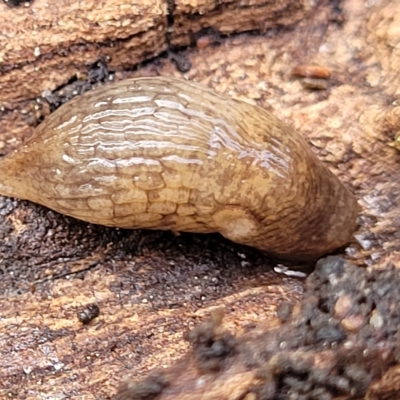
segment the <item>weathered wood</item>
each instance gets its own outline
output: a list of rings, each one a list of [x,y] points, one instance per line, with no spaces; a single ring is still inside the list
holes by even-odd
[[[84,73],[87,66],[102,57],[107,60],[111,68],[120,69],[126,68],[157,55],[166,49],[167,15],[166,3],[161,0],[139,0],[128,2],[121,0],[103,1],[94,1],[64,0],[55,2],[44,0],[37,0],[28,8],[9,8],[0,3],[2,19],[0,35],[0,68],[1,102],[20,100],[40,95],[44,89],[53,90],[79,73]]]
[[[1,102],[32,98],[40,95],[43,90],[53,90],[75,76],[84,74],[88,65],[92,64],[100,58],[104,58],[112,70],[123,70],[158,55],[167,49],[169,40],[174,45],[189,45],[193,34],[198,33],[201,29],[210,27],[225,34],[250,30],[259,30],[264,31],[269,28],[294,24],[312,10],[306,1],[287,0],[276,2],[261,0],[244,4],[238,0],[217,4],[213,1],[203,2],[181,1],[168,10],[167,0],[138,0],[127,2],[123,0],[97,1],[61,0],[56,3],[46,0],[36,0],[30,8],[9,8],[0,3],[2,22],[0,34],[0,84],[2,89]],[[168,25],[168,13],[173,14],[173,22]]]
[[[250,31],[258,31],[265,32],[269,29],[285,26],[292,25],[302,19],[311,12],[314,7],[308,1],[286,0],[273,1],[265,0],[250,0],[246,1],[228,0],[217,1],[211,0],[179,0],[175,2],[173,10],[173,21],[171,37],[171,43],[175,45],[184,46],[189,45],[193,37],[204,28],[212,28],[221,33],[227,35],[237,32]]]
[[[215,306],[224,305],[226,310],[223,327],[248,343],[277,325],[276,310],[282,302],[296,304],[303,295],[304,282],[272,273],[273,263],[250,250],[232,244],[218,237],[120,231],[79,223],[29,203],[0,198],[0,392],[0,398],[40,399],[45,397],[94,400],[112,398],[123,376],[140,381],[154,368],[168,367],[188,385],[178,393],[193,399],[210,397],[224,386],[225,393],[242,393],[250,382],[258,384],[254,372],[237,357],[229,373],[206,375],[207,390],[194,389],[193,381],[199,376],[192,362],[182,358],[190,350],[181,333],[207,319]],[[388,0],[369,7],[361,0],[342,2],[343,12],[325,2],[291,29],[271,32],[267,35],[236,35],[204,48],[199,46],[184,53],[193,66],[183,77],[201,82],[229,95],[263,106],[290,123],[305,136],[317,154],[357,195],[363,208],[357,238],[364,248],[355,243],[346,248],[345,257],[363,268],[386,269],[389,264],[400,266],[400,245],[398,233],[400,197],[399,152],[391,145],[400,128],[398,99],[399,93],[400,43],[400,5]],[[16,43],[7,50],[13,62],[3,61],[2,65],[17,66],[0,74],[0,101],[7,109],[1,110],[0,151],[5,154],[28,136],[39,118],[49,112],[45,105],[42,111],[35,101],[14,102],[15,99],[27,99],[63,83],[112,48],[91,38],[90,56],[81,60],[71,53],[55,62],[45,60],[46,49],[38,59],[50,63],[36,71],[30,65],[35,62],[32,24],[22,29],[25,17],[34,9],[8,9],[0,2],[2,21],[1,35],[15,32],[2,37],[2,43]],[[318,64],[332,71],[327,90],[313,91],[304,89],[298,79],[291,76],[292,69],[301,64]],[[399,390],[398,366],[393,366],[371,386],[367,399],[394,399]],[[115,79],[141,75],[182,75],[169,60],[162,58],[135,71],[117,71]],[[166,42],[158,43],[155,26],[166,27],[163,11],[143,22],[142,30],[153,36],[151,56],[166,47]],[[87,325],[80,323],[75,313],[94,302],[100,305],[100,316]],[[80,2],[87,15],[96,10],[99,3]],[[107,35],[117,38],[124,27],[107,27]],[[146,57],[140,51],[132,64]],[[33,7],[41,7],[43,0],[35,0]],[[59,10],[70,2],[56,2]],[[24,50],[24,42],[31,43],[30,51]],[[65,74],[64,69],[71,57],[73,61]]]

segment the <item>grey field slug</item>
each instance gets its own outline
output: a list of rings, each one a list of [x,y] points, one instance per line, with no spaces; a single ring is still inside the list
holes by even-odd
[[[27,142],[0,160],[0,194],[36,202],[56,211],[88,222],[112,227],[154,229],[203,233],[218,232],[232,241],[251,246],[281,257],[296,259],[312,259],[349,243],[355,230],[358,206],[355,198],[315,156],[303,138],[290,127],[262,108],[229,98],[199,84],[178,79],[158,77],[154,78],[139,78],[116,82],[85,93],[63,105],[40,124]]]

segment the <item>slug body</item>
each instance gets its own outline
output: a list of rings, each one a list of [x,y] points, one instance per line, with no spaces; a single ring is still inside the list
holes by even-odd
[[[355,229],[358,206],[355,198],[316,157],[301,136],[270,113],[258,107],[226,97],[198,84],[171,78],[139,78],[114,83],[86,93],[63,105],[43,122],[26,144],[0,160],[0,194],[30,200],[81,220],[113,227],[157,229],[205,233],[218,232],[227,238],[283,257],[305,259],[317,257],[349,242]]]

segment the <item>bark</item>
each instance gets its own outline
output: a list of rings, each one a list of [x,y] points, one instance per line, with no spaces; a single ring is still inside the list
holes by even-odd
[[[334,321],[344,329],[356,329],[349,334],[360,346],[346,356],[342,347],[322,349],[319,341],[283,353],[275,350],[288,330],[297,338],[305,337],[300,315],[308,303],[316,310],[337,302],[337,291],[311,289],[304,279],[277,274],[272,270],[279,262],[215,236],[117,230],[80,223],[31,203],[0,197],[0,355],[0,397],[28,399],[47,397],[91,400],[113,398],[123,377],[128,375],[129,398],[159,395],[159,399],[256,399],[270,396],[274,389],[264,383],[273,382],[281,361],[289,370],[297,363],[318,372],[325,366],[354,365],[344,373],[357,392],[337,393],[336,398],[398,398],[399,378],[397,335],[386,329],[396,322],[393,292],[389,283],[374,284],[369,272],[388,271],[399,266],[399,207],[400,203],[398,138],[399,130],[400,4],[387,0],[372,5],[360,0],[315,3],[310,9],[306,2],[193,2],[169,4],[142,0],[133,4],[120,1],[86,2],[35,0],[30,8],[9,8],[1,2],[0,71],[1,104],[0,151],[3,155],[23,141],[55,104],[102,80],[139,76],[170,75],[198,81],[221,92],[265,107],[292,125],[305,137],[316,153],[357,196],[362,207],[357,240],[340,253],[348,263],[359,266],[349,274],[346,288],[360,312]],[[315,63],[332,74],[330,79],[304,82],[290,73],[294,67],[303,71]],[[201,336],[216,344],[227,357],[207,359],[204,367]],[[76,315],[94,302],[99,305],[101,315],[84,325]],[[367,350],[376,358],[360,371],[366,329],[373,338]],[[370,318],[383,309],[388,317],[382,331],[371,329]],[[98,70],[95,64],[103,56],[106,76],[88,84],[84,79]],[[226,309],[222,324],[205,322],[221,304]],[[189,346],[181,335],[199,324]],[[186,73],[178,72],[175,65],[192,64]],[[177,52],[171,45],[197,44]],[[380,293],[374,309],[368,300]],[[36,97],[57,88],[46,96],[50,103]],[[308,85],[327,87],[321,90],[310,90]],[[356,324],[365,324],[357,332]]]
[[[37,96],[44,90],[52,90],[66,83],[74,76],[85,73],[86,67],[101,58],[105,59],[112,70],[120,70],[129,68],[158,55],[167,49],[169,43],[180,46],[190,44],[193,36],[203,29],[212,27],[215,31],[227,34],[249,30],[265,30],[272,27],[291,25],[298,21],[310,11],[311,7],[304,1],[287,0],[276,2],[267,2],[263,0],[246,3],[235,1],[217,3],[213,1],[198,2],[182,1],[170,6],[166,0],[138,0],[127,2],[122,0],[96,1],[63,0],[56,3],[43,0],[37,0],[28,8],[9,8],[2,4],[2,15],[3,19],[0,37],[0,84],[2,88],[1,102],[20,100]]]

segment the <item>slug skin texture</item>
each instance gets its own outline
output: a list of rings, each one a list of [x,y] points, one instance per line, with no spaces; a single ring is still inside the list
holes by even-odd
[[[61,213],[89,222],[114,227],[156,229],[204,233],[218,232],[230,240],[257,248],[281,257],[306,260],[315,258],[351,242],[359,209],[356,199],[316,157],[303,138],[290,127],[262,108],[229,98],[199,84],[178,79],[160,78],[139,78],[116,82],[85,93],[63,105],[45,120],[26,144],[0,160],[0,194],[36,202]]]

